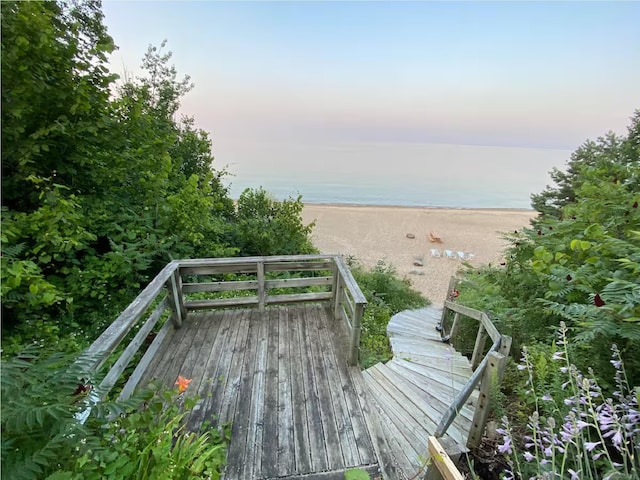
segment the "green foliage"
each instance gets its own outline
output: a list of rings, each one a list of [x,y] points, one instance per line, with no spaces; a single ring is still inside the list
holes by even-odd
[[[2,274],[3,344],[27,337],[26,326],[45,321],[60,325],[59,335],[65,335],[64,328],[79,324],[93,331],[93,325],[113,317],[168,260],[179,257],[235,255],[238,249],[232,245],[236,230],[234,205],[221,181],[224,173],[212,170],[211,143],[206,133],[195,128],[193,119],[175,120],[181,97],[193,87],[187,77],[180,79],[163,47],[150,47],[143,60],[144,75],[115,86],[116,77],[107,71],[107,55],[115,48],[112,39],[106,34],[99,2],[50,2],[2,2]]]
[[[557,188],[549,188],[539,196],[534,196],[534,204],[542,213],[531,226],[506,237],[512,245],[506,250],[504,268],[490,267],[469,271],[460,287],[461,294],[459,301],[471,307],[489,311],[502,331],[513,336],[515,351],[524,343],[550,342],[561,320],[565,321],[572,333],[571,354],[580,369],[592,367],[605,386],[612,373],[608,351],[601,346],[617,343],[628,366],[632,383],[637,384],[640,380],[640,287],[638,281],[640,270],[640,160],[640,112],[635,113],[627,137],[620,138],[610,135],[595,142],[588,142],[573,155],[567,174],[560,175]]]
[[[361,469],[349,469],[344,472],[344,476],[345,480],[370,480],[370,476],[369,475],[365,470]]]
[[[387,324],[393,315],[403,310],[423,307],[429,303],[419,292],[412,289],[409,279],[398,278],[395,268],[380,260],[372,270],[366,270],[352,259],[348,259],[349,265],[356,280],[368,302],[363,319],[360,346],[360,363],[363,368],[367,368],[375,363],[387,361],[391,358],[391,351],[386,332]]]
[[[71,358],[60,354],[49,355],[32,349],[3,362],[1,376],[3,406],[0,416],[2,428],[2,477],[10,479],[51,478],[83,479],[88,478],[138,479],[167,478],[218,478],[225,459],[227,437],[226,432],[213,430],[194,433],[185,431],[185,417],[195,404],[196,398],[186,399],[176,391],[161,391],[154,387],[139,393],[130,401],[118,403],[105,403],[93,408],[90,416],[84,424],[79,421],[79,414],[86,409],[86,400],[91,391],[78,384],[82,367]]]
[[[240,195],[237,205],[237,217],[238,227],[236,244],[240,247],[240,254],[244,256],[257,255],[280,255],[314,253],[315,249],[309,238],[314,223],[305,226],[302,221],[301,214],[303,207],[300,195],[296,199],[290,198],[278,202],[263,188],[255,190],[247,189]]]

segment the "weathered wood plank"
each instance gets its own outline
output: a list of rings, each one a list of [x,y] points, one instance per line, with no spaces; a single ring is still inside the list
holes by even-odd
[[[385,406],[385,410],[396,426],[401,431],[402,435],[412,446],[417,455],[425,455],[427,444],[427,434],[419,425],[418,420],[412,415],[421,416],[414,412],[410,414],[405,408],[405,403],[402,402],[403,394],[391,385],[385,377],[381,375],[377,365],[367,370],[377,384],[378,394],[376,401]]]
[[[99,394],[104,398],[113,387],[129,364],[134,355],[136,354],[151,331],[155,326],[165,311],[168,307],[168,301],[166,296],[156,307],[150,316],[130,342],[99,385]]]
[[[235,401],[235,406],[232,400],[229,404],[230,412],[226,418],[232,419],[231,443],[228,450],[226,471],[229,478],[252,478],[246,471],[254,466],[248,464],[254,460],[250,455],[251,451],[257,447],[253,443],[249,446],[251,415],[254,399],[252,395],[258,339],[261,322],[256,321],[260,314],[256,311],[252,311],[246,323],[247,329],[246,337],[240,348],[234,352],[234,360],[238,362],[232,369],[234,381],[237,377],[236,391],[235,395],[231,395]],[[235,372],[239,372],[238,376]]]
[[[304,390],[301,396],[298,390],[294,393],[294,383],[300,380],[301,374],[297,369],[301,368],[299,353],[297,357],[298,361],[296,366],[294,350],[298,348],[299,341],[297,336],[293,336],[293,329],[290,324],[287,310],[281,306],[278,310],[278,406],[277,415],[278,421],[276,426],[277,452],[277,462],[273,467],[277,472],[278,476],[284,476],[296,470],[296,439],[295,434],[301,435],[298,442],[303,443],[304,435],[297,430],[304,428],[301,424],[297,425],[294,433],[293,405],[304,401]],[[307,457],[307,469],[310,462]]]
[[[232,307],[247,306],[258,305],[258,296],[250,296],[248,297],[224,298],[223,299],[207,300],[189,301],[185,302],[186,310],[197,310],[218,309]]]
[[[329,393],[330,406],[333,406],[333,419],[337,428],[343,466],[350,465],[358,465],[360,461],[353,428],[346,404],[340,378],[340,373],[336,364],[336,357],[332,346],[334,334],[330,333],[325,322],[324,313],[319,306],[314,306],[307,315],[310,331],[317,339],[316,343],[327,377],[326,389]]]
[[[242,474],[242,478],[263,478],[262,467],[264,424],[267,414],[265,400],[268,390],[275,391],[274,385],[266,385],[266,374],[268,350],[268,320],[267,315],[260,315],[255,321],[259,328],[255,348],[255,359],[253,367],[253,379],[251,395],[249,421]]]
[[[417,451],[418,441],[413,435],[407,435],[407,431],[399,429],[407,421],[398,415],[399,410],[401,406],[391,398],[388,393],[371,373],[369,369],[363,372],[368,388],[379,408],[380,412],[382,418],[388,417],[388,421],[384,421],[384,428],[388,429],[392,434],[389,438],[391,438],[401,446],[401,451],[406,457],[408,462],[412,465],[418,466],[417,458],[422,454]],[[407,467],[403,464],[403,471]],[[397,459],[403,463],[402,458]],[[400,452],[393,452],[395,454]]]
[[[234,415],[236,407],[236,401],[242,380],[242,367],[247,347],[247,340],[252,310],[247,309],[242,311],[242,318],[237,327],[237,333],[231,357],[227,382],[222,398],[219,417],[221,421],[228,422],[234,420]],[[234,445],[230,445],[228,455],[229,456]]]
[[[305,473],[320,470],[326,470],[326,454],[320,443],[318,447],[318,427],[320,427],[320,435],[322,435],[321,424],[319,420],[320,411],[318,405],[318,400],[312,383],[308,381],[310,377],[309,371],[310,367],[306,358],[307,348],[304,341],[304,335],[300,328],[305,319],[300,309],[289,311],[289,317],[287,327],[290,333],[289,345],[291,360],[290,380],[292,387],[292,422],[294,426],[294,447],[292,451],[295,455],[295,465],[297,473]],[[312,443],[310,436],[315,431],[317,435],[312,438],[316,442]],[[311,451],[318,451],[317,455],[312,459]],[[312,422],[308,423],[309,418]]]
[[[172,322],[166,321],[161,328],[149,347],[147,349],[123,388],[118,397],[119,401],[129,399],[146,374],[145,373],[152,363],[155,358],[159,358],[158,352],[162,347],[165,339],[174,328]]]
[[[189,283],[183,283],[182,290],[184,294],[199,292],[211,292],[230,291],[253,290],[257,290],[258,286],[258,280],[248,280],[244,281],[229,281],[211,282]]]
[[[313,260],[294,262],[296,261],[284,261],[280,262],[271,260],[265,261],[265,272],[276,272],[287,271],[291,272],[300,271],[310,271],[331,270],[333,265],[333,260],[330,259],[321,261]]]
[[[328,276],[323,277],[315,277],[295,278],[272,280],[266,280],[266,289],[277,288],[290,288],[299,287],[320,286],[331,285],[333,282],[333,278]]]
[[[305,302],[330,301],[332,297],[331,292],[318,292],[316,293],[283,294],[279,295],[267,295],[266,299],[266,303],[271,305],[276,304],[298,303]]]
[[[315,308],[307,309],[303,330],[306,326],[307,339],[313,362],[314,378],[320,403],[322,423],[324,432],[324,442],[327,453],[328,465],[331,470],[336,470],[344,467],[347,459],[343,457],[345,448],[350,450],[350,444],[355,440],[349,438],[347,430],[341,423],[344,405],[337,400],[337,386],[332,382],[331,373],[327,368],[327,360],[329,356],[320,347],[322,336],[326,335],[326,329],[321,328],[320,321]],[[349,458],[350,465],[358,461]],[[351,452],[349,451],[346,456],[351,457]]]
[[[282,309],[274,308],[266,312],[265,322],[267,326],[267,351],[265,379],[264,427],[262,441],[261,473],[266,477],[274,477],[278,475],[277,465],[278,461],[278,446],[281,442],[281,437],[291,438],[293,425],[280,424],[281,431],[278,430],[280,413],[278,398],[280,390],[280,384],[278,376],[279,366],[279,319]],[[283,362],[287,359],[283,358]]]
[[[346,266],[342,257],[336,256],[334,260],[339,273],[341,277],[341,283],[345,285],[349,289],[355,303],[367,304],[366,298],[360,289],[351,272]]]
[[[390,450],[398,451],[406,459],[402,449],[392,442],[393,437],[385,435],[382,424],[385,420],[380,418],[378,410],[371,395],[367,390],[363,374],[358,367],[348,367],[348,374],[351,380],[350,384],[353,388],[356,395],[356,400],[360,408],[351,409],[353,411],[361,411],[364,422],[364,429],[359,433],[357,429],[354,430],[362,464],[367,463],[365,459],[371,457],[377,460],[383,473],[383,477],[392,480],[400,479],[402,466],[397,463]],[[365,443],[367,439],[374,450],[370,451]]]
[[[499,382],[499,376],[506,358],[498,352],[492,351],[487,355],[487,361],[481,385],[479,398],[471,428],[467,444],[468,448],[474,448],[480,445],[489,413],[491,397],[491,392],[495,387],[495,382]]]
[[[202,399],[190,416],[188,425],[191,430],[196,430],[205,420],[209,420],[215,428],[220,425],[218,414],[219,399],[226,383],[226,379],[221,372],[224,365],[225,350],[229,347],[229,343],[233,330],[238,321],[234,317],[242,314],[238,311],[228,310],[228,311],[205,314],[208,321],[218,323],[216,335],[207,357],[200,360],[204,363],[203,378],[196,384],[194,390]]]
[[[438,470],[443,480],[463,480],[464,478],[436,437],[432,436],[429,438],[428,447],[430,458],[432,459],[432,463]],[[432,479],[436,477],[428,477]]]
[[[197,314],[203,317],[199,334],[202,339],[201,347],[198,353],[193,360],[193,365],[190,376],[192,380],[188,390],[189,394],[194,396],[197,395],[203,397],[207,392],[211,391],[213,383],[212,378],[207,376],[207,369],[209,360],[212,356],[219,355],[220,352],[213,352],[215,341],[218,336],[220,328],[223,323],[225,314],[224,312],[220,312],[215,315]]]
[[[175,329],[169,341],[164,342],[165,348],[165,352],[161,359],[161,361],[157,363],[153,372],[149,372],[149,376],[147,378],[151,379],[156,378],[165,388],[173,388],[178,375],[179,375],[185,356],[193,341],[195,329],[191,328],[185,329]],[[193,320],[188,318],[189,326],[191,326]]]
[[[166,282],[171,277],[177,266],[177,262],[171,262],[164,267],[161,271],[149,284],[103,333],[85,350],[81,356],[83,364],[90,364],[90,371],[97,371],[103,364],[109,354],[115,349],[152,303],[163,289]]]

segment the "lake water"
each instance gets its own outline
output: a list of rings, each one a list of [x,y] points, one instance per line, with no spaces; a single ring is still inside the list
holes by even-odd
[[[279,199],[302,194],[304,202],[349,204],[473,208],[530,208],[530,195],[541,191],[551,181],[548,173],[554,166],[563,169],[571,154],[571,150],[432,144],[383,143],[349,143],[321,144],[265,143],[215,145],[216,165],[226,164],[228,171],[234,176],[227,178],[232,198],[237,198],[245,188],[263,187]]]

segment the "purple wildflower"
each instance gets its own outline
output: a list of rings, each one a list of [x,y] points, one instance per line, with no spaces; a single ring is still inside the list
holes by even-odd
[[[599,441],[597,442],[585,442],[585,447],[589,453],[590,452],[594,450],[593,449],[597,446],[601,444],[601,442]]]
[[[511,439],[509,436],[505,436],[504,438],[503,436],[504,443],[499,445],[498,446],[498,451],[501,453],[505,453],[512,454]]]
[[[571,476],[571,480],[580,480],[581,477],[579,476],[580,470],[577,472],[570,468],[568,470]]]

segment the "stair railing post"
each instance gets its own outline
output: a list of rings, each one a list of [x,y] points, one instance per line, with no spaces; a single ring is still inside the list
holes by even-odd
[[[258,293],[258,303],[259,313],[263,314],[265,310],[266,293],[265,276],[265,267],[264,262],[259,261],[257,264],[257,271]]]
[[[498,352],[491,352],[488,356],[488,360],[486,366],[481,382],[479,396],[467,442],[467,448],[474,448],[480,445],[487,421],[490,406],[492,390],[497,387],[499,381],[500,371],[504,369],[504,364],[507,358]]]
[[[459,312],[455,312],[454,319],[451,329],[450,334],[450,343],[455,346],[454,341],[454,340],[456,336],[459,329],[460,323],[461,314]]]
[[[479,322],[479,326],[476,339],[471,362],[472,370],[475,370],[482,360],[484,353],[487,335],[483,324]]]
[[[186,311],[182,295],[180,274],[178,265],[172,273],[171,276],[166,283],[168,302],[169,300],[169,306],[172,312],[172,316],[171,316],[173,323],[176,328],[181,328]]]
[[[350,365],[357,366],[359,362],[359,358],[361,329],[362,320],[364,313],[364,305],[360,303],[356,303],[354,310],[354,316],[351,322],[352,331],[351,342],[351,346]]]

